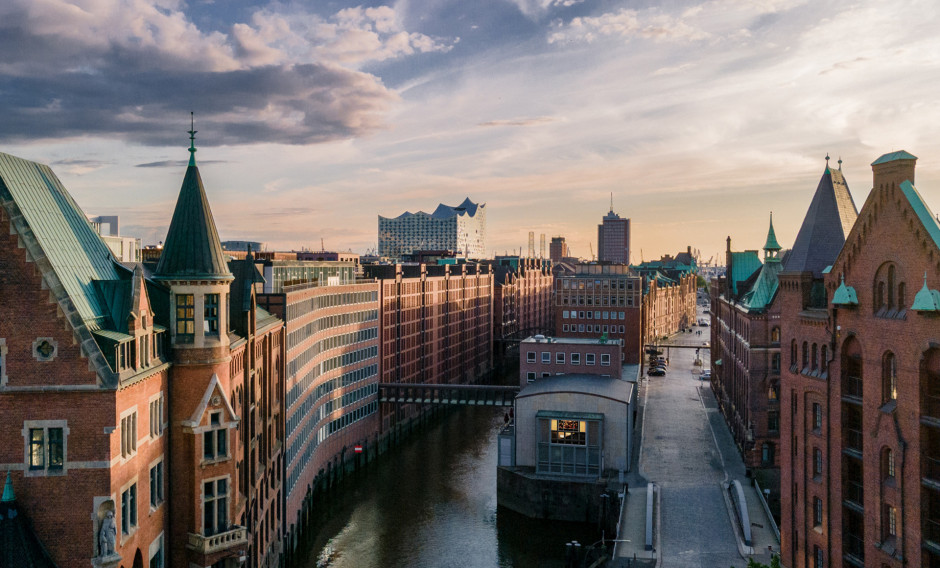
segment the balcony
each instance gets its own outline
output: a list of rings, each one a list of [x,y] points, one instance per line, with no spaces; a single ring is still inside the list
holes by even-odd
[[[844,400],[855,403],[860,403],[863,397],[863,384],[860,377],[846,376],[843,381],[842,395]]]
[[[935,550],[940,551],[940,522],[925,518],[923,528],[923,538],[932,543]]]
[[[923,480],[933,486],[940,487],[940,459],[925,455],[922,457],[923,463]]]
[[[208,555],[212,554],[239,546],[248,546],[248,535],[245,527],[233,526],[229,530],[210,536],[204,536],[199,534],[189,533],[189,539],[188,548],[204,555]]]
[[[849,428],[843,428],[842,434],[843,442],[843,450],[849,450],[861,454],[863,445],[863,434],[860,430]]]
[[[862,484],[854,481],[849,481],[847,480],[843,482],[843,499],[845,503],[855,509],[862,510],[864,506],[864,489]]]
[[[931,393],[925,394],[922,399],[922,418],[928,419],[932,424],[936,424],[940,423],[940,397],[934,393],[932,391]]]
[[[856,566],[864,567],[864,542],[862,538],[850,533],[845,533],[842,538],[843,542],[843,551],[845,560],[849,563]]]

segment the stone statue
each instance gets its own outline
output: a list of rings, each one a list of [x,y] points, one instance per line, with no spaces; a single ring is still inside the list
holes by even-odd
[[[99,556],[104,557],[115,554],[116,532],[116,528],[113,511],[108,511],[102,522],[99,534]]]

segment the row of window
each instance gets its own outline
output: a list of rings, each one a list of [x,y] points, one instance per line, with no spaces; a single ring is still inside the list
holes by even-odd
[[[527,374],[527,382],[530,383],[535,381],[537,377],[537,373],[530,370]],[[547,372],[542,372],[540,377],[545,378],[551,376],[551,373]],[[603,374],[599,376],[606,378],[610,378],[610,374]],[[555,375],[562,375],[564,374],[559,372]]]
[[[316,342],[288,362],[287,375],[293,376],[308,363],[325,350],[323,341],[329,341],[334,348],[341,346],[339,341],[333,341],[331,337],[325,340]],[[347,342],[343,345],[349,345],[377,338],[377,328],[375,327],[356,332],[345,334],[335,337],[342,337],[342,341]],[[331,368],[336,367],[324,368],[320,372],[325,372]],[[343,357],[353,354],[347,353],[341,356]],[[334,357],[326,361],[331,361],[339,357]]]
[[[562,324],[562,332],[598,333],[625,333],[625,326],[592,324]]]
[[[559,297],[561,303],[555,305],[608,306],[634,306],[634,296],[602,296],[596,297],[590,296],[573,296],[563,295]]]
[[[581,353],[573,353],[567,354],[564,352],[555,352],[555,364],[563,365],[566,364],[566,357],[570,354],[570,365],[581,365]],[[552,364],[552,353],[547,351],[541,351],[541,364]],[[611,362],[611,357],[609,353],[600,354],[600,364],[603,366],[610,366]],[[594,353],[586,353],[584,359],[586,365],[595,365],[596,358]],[[526,354],[526,363],[537,363],[536,351],[528,351]]]
[[[193,342],[195,334],[195,303],[193,294],[176,294],[176,340],[180,342]],[[205,335],[219,335],[219,302],[220,294],[205,294],[203,298],[203,323]]]
[[[611,280],[605,279],[592,279],[594,280],[565,278],[561,280],[561,288],[565,290],[569,289],[576,290],[609,289],[632,290],[634,286],[635,279],[615,279]]]
[[[288,322],[294,320],[308,313],[325,308],[378,301],[378,291],[363,291],[361,292],[347,292],[341,293],[320,295],[310,298],[289,304],[286,309]]]
[[[580,319],[617,320],[615,319],[624,320],[625,318],[625,312],[621,311],[617,312],[603,311],[573,311],[563,310],[563,319]]]
[[[287,342],[287,348],[291,349],[300,343],[318,332],[341,326],[350,325],[378,320],[378,309],[373,309],[356,312],[325,316],[316,319],[288,333]]]
[[[138,484],[135,482],[122,491],[120,501],[121,531],[123,535],[131,535],[138,526]],[[159,507],[165,501],[165,483],[164,462],[161,460],[150,468],[150,506],[151,512]]]

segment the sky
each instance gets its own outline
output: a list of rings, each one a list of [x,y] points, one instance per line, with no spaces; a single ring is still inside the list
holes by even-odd
[[[88,215],[120,215],[122,233],[152,245],[164,239],[188,159],[190,112],[195,113],[197,160],[222,240],[266,241],[269,250],[320,249],[367,252],[377,246],[377,217],[458,204],[466,197],[487,206],[488,249],[497,254],[527,249],[528,234],[565,237],[575,256],[588,257],[602,216],[610,209],[632,220],[632,262],[698,248],[704,261],[723,252],[727,235],[736,251],[762,247],[771,211],[780,245],[791,246],[830,155],[833,168],[838,159],[859,209],[872,186],[870,163],[883,153],[904,149],[919,157],[916,185],[934,211],[940,204],[940,10],[936,1],[670,0],[647,2],[600,0],[445,0],[261,2],[241,0],[6,0],[0,3],[0,151],[49,164]]]

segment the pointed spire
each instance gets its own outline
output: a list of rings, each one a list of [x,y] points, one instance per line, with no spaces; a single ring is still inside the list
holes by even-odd
[[[838,166],[839,171],[841,171],[843,162],[840,155],[838,160],[839,168]]]
[[[15,502],[15,496],[12,483],[11,474],[8,470],[2,496],[0,498],[0,502],[4,503]]]
[[[189,131],[191,144],[189,151],[190,153],[189,166],[195,166],[195,156],[196,150],[194,142],[196,132],[194,128],[194,114],[191,110],[191,130]]]
[[[826,165],[826,172],[829,172],[829,163],[830,157],[828,153],[827,153],[825,157]]]
[[[203,184],[194,157],[195,150],[194,141],[195,130],[190,130],[192,146],[189,150],[191,154],[189,166],[186,171],[177,202],[154,278],[161,280],[231,280],[232,276],[228,268]]]
[[[613,194],[611,191],[610,198],[610,211],[613,212]]]
[[[772,211],[770,214],[770,220],[769,229],[766,242],[763,248],[765,251],[765,253],[771,251],[778,251],[782,248],[779,244],[776,238],[774,229],[772,221]],[[765,256],[766,259],[766,253]]]

